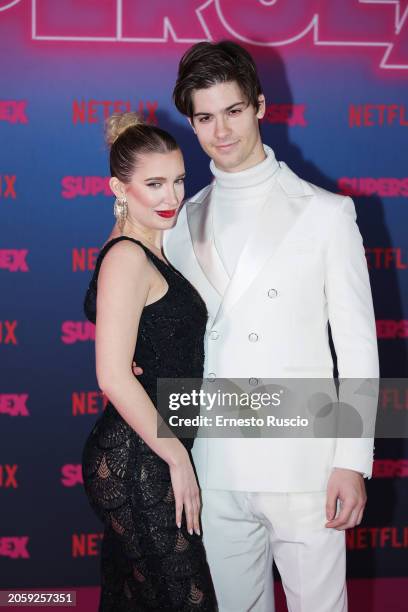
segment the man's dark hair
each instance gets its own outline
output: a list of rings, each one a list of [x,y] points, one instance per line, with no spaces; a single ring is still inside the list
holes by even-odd
[[[219,83],[236,81],[246,99],[247,103],[253,105],[257,113],[259,109],[258,96],[262,94],[262,90],[254,61],[250,54],[242,47],[234,42],[226,40],[217,43],[209,42],[201,42],[194,45],[185,53],[180,61],[178,75],[173,94],[174,103],[180,112],[192,119],[194,111],[192,100],[192,92],[197,89],[205,89]]]

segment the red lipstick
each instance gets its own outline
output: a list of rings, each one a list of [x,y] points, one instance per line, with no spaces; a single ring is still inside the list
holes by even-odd
[[[173,209],[169,210],[155,211],[158,215],[164,218],[170,218],[174,217],[176,213],[176,209]]]

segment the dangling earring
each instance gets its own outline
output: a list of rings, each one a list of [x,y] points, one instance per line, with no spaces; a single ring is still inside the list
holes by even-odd
[[[116,198],[114,205],[114,215],[117,221],[119,229],[122,234],[127,217],[128,211],[128,207],[126,198]]]

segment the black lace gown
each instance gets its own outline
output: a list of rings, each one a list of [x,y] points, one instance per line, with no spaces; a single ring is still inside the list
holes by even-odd
[[[123,419],[112,404],[108,403],[103,415],[98,419],[87,440],[83,454],[83,473],[85,490],[92,507],[105,525],[101,554],[101,595],[99,612],[149,612],[153,611],[212,612],[218,610],[201,536],[188,534],[184,513],[180,530],[175,523],[175,502],[168,466]],[[205,303],[188,281],[139,242],[124,236],[110,241],[101,250],[85,300],[85,311],[89,320],[95,323],[97,282],[100,267],[106,253],[120,240],[127,239],[137,243],[167,281],[168,290],[164,297],[145,307],[141,315],[134,358],[144,371],[138,379],[156,406],[156,381],[158,377],[201,378],[203,373],[203,339],[207,318]],[[190,454],[193,439],[181,440]]]

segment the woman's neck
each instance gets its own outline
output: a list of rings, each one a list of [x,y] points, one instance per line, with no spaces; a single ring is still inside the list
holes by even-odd
[[[111,232],[111,238],[114,238],[122,236],[127,236],[141,242],[150,249],[161,252],[163,231],[158,229],[145,227],[138,224],[127,218],[122,231],[121,232],[117,223],[116,223]]]

